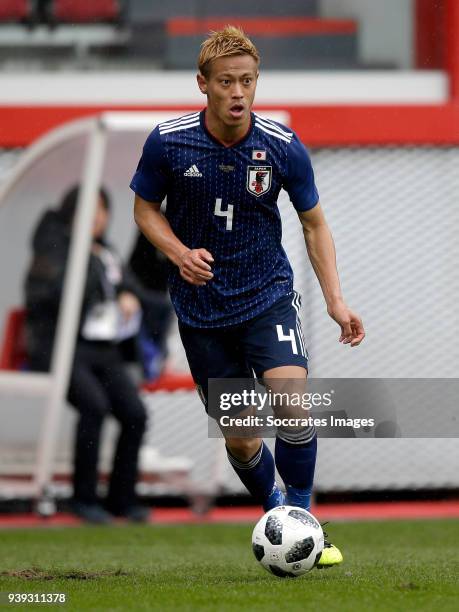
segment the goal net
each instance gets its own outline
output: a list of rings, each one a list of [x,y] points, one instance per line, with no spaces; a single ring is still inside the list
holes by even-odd
[[[339,345],[337,325],[328,318],[319,287],[308,261],[299,221],[285,193],[280,198],[284,244],[293,266],[297,290],[303,294],[303,317],[312,377],[338,378],[456,378],[459,352],[455,335],[458,325],[459,276],[457,272],[459,216],[459,149],[432,147],[315,148],[311,153],[321,200],[336,243],[341,280],[347,301],[362,314],[369,337],[357,351]],[[107,113],[98,118],[75,122],[44,137],[23,154],[1,184],[0,219],[0,325],[4,328],[8,312],[23,303],[22,286],[30,255],[30,236],[44,209],[56,203],[67,188],[81,181],[84,187],[79,204],[51,371],[41,375],[26,371],[0,371],[0,405],[3,426],[0,431],[0,496],[39,495],[60,476],[70,474],[74,412],[66,405],[65,394],[74,343],[86,259],[89,251],[89,231],[98,183],[105,184],[113,197],[113,217],[109,238],[126,257],[136,236],[132,213],[133,196],[128,187],[145,138],[156,123],[171,117],[171,113]],[[190,494],[244,491],[226,462],[222,440],[208,439],[207,417],[195,391],[178,390],[143,393],[150,417],[142,458],[142,471],[150,476],[139,485],[144,492]],[[379,439],[364,437],[357,439],[321,439],[315,488],[319,491],[377,489],[458,487],[459,479],[454,464],[456,441],[448,438],[429,440],[429,462],[425,458],[425,439]],[[175,328],[168,342],[175,370],[187,370],[186,360]],[[108,424],[100,467],[108,469],[115,431],[113,423]],[[289,117],[278,113],[271,116],[287,124]]]

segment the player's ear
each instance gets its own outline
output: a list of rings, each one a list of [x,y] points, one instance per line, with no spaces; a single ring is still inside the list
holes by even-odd
[[[203,74],[199,72],[197,75],[197,80],[198,86],[200,90],[203,94],[207,94],[207,83],[206,79]]]

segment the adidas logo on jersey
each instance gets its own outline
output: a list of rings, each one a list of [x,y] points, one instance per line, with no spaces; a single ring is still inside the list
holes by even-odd
[[[189,177],[202,177],[202,173],[201,173],[198,168],[194,163],[189,169],[184,172],[184,176]]]

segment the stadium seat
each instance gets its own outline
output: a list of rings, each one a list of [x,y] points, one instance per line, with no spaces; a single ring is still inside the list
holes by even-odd
[[[20,370],[24,368],[27,362],[27,356],[25,342],[24,326],[26,313],[25,309],[21,308],[16,308],[9,311],[6,320],[2,343],[0,347],[0,370]]]
[[[349,69],[355,68],[358,62],[357,46],[358,34],[358,25],[356,21],[348,19],[335,19],[293,16],[274,17],[273,16],[253,16],[211,17],[206,18],[174,17],[166,21],[166,52],[165,65],[171,69],[194,69],[195,59],[195,49],[199,47],[200,42],[207,32],[221,29],[229,22],[240,26],[250,36],[257,47],[263,60],[263,67],[271,69],[299,69],[336,67]]]
[[[3,22],[20,21],[28,18],[30,14],[30,9],[31,9],[29,0],[1,0],[0,5],[0,23]]]
[[[52,10],[53,17],[56,22],[76,22],[80,23],[103,22],[113,22],[119,20],[121,7],[118,0],[54,0]]]
[[[165,371],[154,381],[145,381],[142,385],[142,390],[146,392],[163,391],[169,391],[171,392],[179,390],[189,390],[194,391],[196,387],[192,377],[189,373]]]
[[[26,310],[18,307],[10,310],[7,315],[2,341],[0,345],[0,370],[19,370],[24,369],[27,365],[27,355],[25,343],[25,324]],[[163,372],[155,381],[146,381],[141,384],[141,390],[145,392],[164,391],[191,390],[195,390],[195,384],[190,374],[186,372],[176,372],[171,370]]]

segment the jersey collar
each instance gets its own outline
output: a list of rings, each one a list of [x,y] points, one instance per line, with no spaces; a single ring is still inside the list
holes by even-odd
[[[254,122],[254,114],[255,113],[251,112],[251,119],[249,127],[246,133],[239,140],[235,142],[230,145],[226,145],[212,134],[208,129],[206,123],[205,115],[206,109],[203,109],[200,113],[200,123],[203,130],[210,139],[215,143],[224,148],[229,149],[239,145],[247,139],[251,133],[253,128]]]

